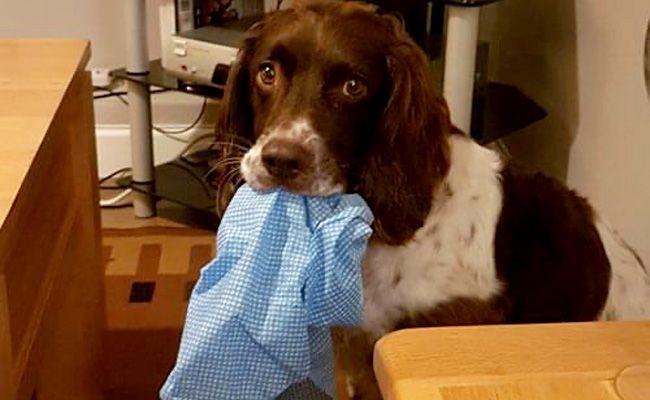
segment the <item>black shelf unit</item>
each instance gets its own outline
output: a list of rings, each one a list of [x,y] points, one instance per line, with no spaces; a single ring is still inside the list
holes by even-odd
[[[215,99],[222,99],[224,92],[223,86],[210,86],[198,84],[180,78],[164,69],[160,59],[156,59],[149,63],[149,72],[146,74],[131,74],[127,73],[126,69],[122,68],[111,71],[110,74],[113,78],[134,82],[148,87],[152,86],[185,93]]]

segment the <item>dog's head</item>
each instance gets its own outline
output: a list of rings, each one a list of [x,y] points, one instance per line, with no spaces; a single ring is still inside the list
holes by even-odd
[[[280,186],[297,193],[309,195],[326,195],[348,191],[358,192],[366,198],[376,217],[376,232],[388,242],[401,242],[420,226],[429,209],[434,186],[448,170],[447,136],[450,126],[446,105],[435,91],[426,56],[407,35],[400,20],[391,15],[383,15],[370,5],[354,2],[312,1],[275,13],[251,29],[229,77],[218,131],[243,136],[254,144],[242,159],[241,171],[244,178],[253,188],[264,189]]]

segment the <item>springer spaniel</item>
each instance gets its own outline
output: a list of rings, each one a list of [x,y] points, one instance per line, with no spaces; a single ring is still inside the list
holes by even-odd
[[[356,398],[379,399],[371,367],[372,344],[385,333],[405,327],[462,324],[525,323],[650,318],[650,276],[636,253],[611,230],[584,198],[542,174],[528,174],[503,161],[498,154],[475,143],[452,126],[444,100],[436,93],[426,56],[408,36],[399,20],[364,3],[315,1],[277,12],[252,28],[230,73],[217,131],[223,135],[237,135],[252,143],[241,159],[240,172],[250,185],[261,190],[279,185],[298,193],[321,196],[350,190],[363,195],[375,215],[374,233],[363,264],[364,316],[361,330],[342,330],[336,334],[350,393]]]

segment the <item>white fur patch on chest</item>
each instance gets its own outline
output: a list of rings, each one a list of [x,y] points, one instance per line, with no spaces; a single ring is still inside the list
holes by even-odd
[[[408,314],[432,309],[457,297],[488,299],[500,291],[502,286],[497,278],[494,255],[494,239],[496,227],[502,206],[502,194],[500,180],[501,161],[498,155],[466,138],[454,136],[450,139],[451,153],[451,165],[449,173],[434,195],[432,208],[423,227],[417,231],[413,239],[402,247],[370,242],[363,264],[364,295],[364,314],[363,329],[379,337],[392,329],[395,323]]]

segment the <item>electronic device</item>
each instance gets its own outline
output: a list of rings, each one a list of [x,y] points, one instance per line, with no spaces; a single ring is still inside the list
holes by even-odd
[[[161,46],[161,64],[166,71],[191,84],[211,85],[219,87],[225,84],[231,64],[235,61],[240,46],[249,27],[261,18],[270,3],[257,0],[241,0],[231,7],[231,1],[177,0],[168,0],[160,8]]]
[[[162,66],[169,72],[191,82],[207,85],[223,86],[227,78],[230,66],[235,60],[246,31],[258,18],[253,17],[235,21],[221,26],[206,26],[172,35],[162,53]]]

